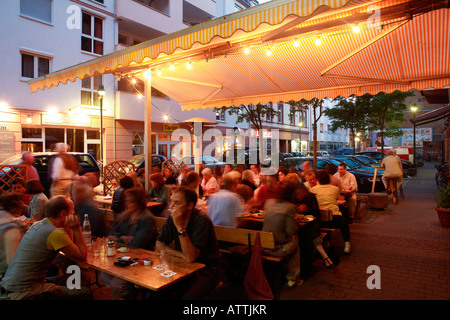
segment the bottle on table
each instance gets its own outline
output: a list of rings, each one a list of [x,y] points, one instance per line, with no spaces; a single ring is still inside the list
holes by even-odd
[[[86,242],[86,245],[89,246],[91,245],[92,238],[91,231],[91,226],[89,221],[88,214],[85,214],[82,231]]]

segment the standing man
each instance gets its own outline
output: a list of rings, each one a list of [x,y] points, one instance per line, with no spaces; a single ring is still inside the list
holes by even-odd
[[[57,284],[46,281],[46,273],[60,252],[64,253],[66,259],[86,261],[87,253],[87,247],[84,239],[79,221],[74,214],[74,206],[71,200],[62,196],[58,196],[51,199],[48,203],[45,210],[46,218],[32,225],[23,238],[0,284],[8,293],[8,297],[14,300],[28,299],[33,296],[45,294],[58,299],[73,297],[91,299],[90,290],[84,287],[77,289],[69,289],[65,283]],[[67,270],[61,270],[65,275]]]
[[[72,182],[78,174],[79,165],[76,159],[71,155],[67,153],[68,146],[64,143],[56,143],[55,150],[58,154],[53,161],[51,170],[51,174],[52,182],[50,190],[50,196],[63,195],[69,197],[70,195],[69,189]]]
[[[22,162],[19,164],[24,165],[26,165],[28,168],[28,177],[27,181],[32,180],[38,180],[40,179],[36,168],[33,166],[35,159],[33,155],[30,152],[26,151],[22,154]]]
[[[396,151],[394,149],[390,149],[386,151],[386,157],[382,160],[381,165],[384,169],[383,173],[382,180],[386,189],[387,189],[387,178],[395,178],[397,181],[397,188],[399,188],[402,183],[403,177],[403,167],[400,158],[396,155]]]
[[[350,222],[353,220],[356,209],[357,201],[356,193],[358,188],[357,181],[355,177],[352,173],[348,172],[345,163],[340,163],[338,166],[338,172],[334,176],[339,179],[341,186],[341,193],[345,198],[348,208],[348,218]]]
[[[186,288],[183,299],[202,299],[215,288],[219,280],[218,266],[218,262],[220,255],[218,244],[213,225],[210,218],[195,208],[198,199],[196,192],[186,186],[182,186],[174,190],[172,198],[172,213],[167,219],[161,231],[158,236],[156,244],[156,251],[166,250],[166,254],[177,256],[184,259],[189,262],[197,262],[205,264],[207,266],[199,272],[197,277],[193,278]],[[169,245],[173,243],[175,245],[174,249]]]

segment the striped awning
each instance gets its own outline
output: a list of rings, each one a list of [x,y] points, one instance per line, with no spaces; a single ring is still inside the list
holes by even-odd
[[[210,21],[49,74],[29,81],[31,92],[99,74],[112,73],[121,77],[143,77],[143,71],[152,71],[151,85],[179,102],[184,110],[256,103],[261,103],[342,96],[415,89],[440,88],[450,85],[450,39],[450,11],[447,0],[276,0]]]

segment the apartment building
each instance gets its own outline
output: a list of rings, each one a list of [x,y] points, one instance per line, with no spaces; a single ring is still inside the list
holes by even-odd
[[[0,137],[2,138],[0,160],[26,150],[34,152],[50,151],[55,143],[63,141],[70,145],[72,151],[92,153],[99,160],[102,133],[103,137],[104,163],[116,160],[129,159],[133,154],[143,153],[144,111],[143,84],[135,79],[117,78],[109,73],[81,80],[73,79],[64,85],[31,93],[27,84],[28,80],[146,41],[213,19],[216,15],[216,8],[224,15],[258,3],[257,1],[239,0],[43,0],[16,0],[0,2],[0,25],[5,32],[0,35],[3,45],[0,55],[3,65],[0,81]],[[212,110],[204,111],[181,112],[180,104],[157,90],[152,91],[152,128],[153,152],[170,156],[170,150],[176,142],[169,139],[172,130],[188,125],[182,122],[193,117],[203,117],[215,123],[215,114]],[[105,90],[104,96],[99,96],[98,89],[101,84]]]

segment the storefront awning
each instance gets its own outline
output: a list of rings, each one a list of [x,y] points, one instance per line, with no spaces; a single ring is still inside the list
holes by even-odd
[[[440,120],[449,116],[450,116],[450,105],[447,105],[442,107],[426,113],[413,119],[410,119],[410,123],[411,122],[417,126],[417,125],[421,125]]]
[[[439,89],[450,85],[450,11],[448,1],[432,0],[276,0],[222,17],[79,64],[32,80],[28,82],[32,92],[99,74],[114,74],[118,77],[143,77],[144,72],[151,72],[151,85],[180,103],[183,110],[202,109],[233,105],[250,104],[352,95],[370,93],[431,89]],[[354,32],[356,26],[360,32]]]

